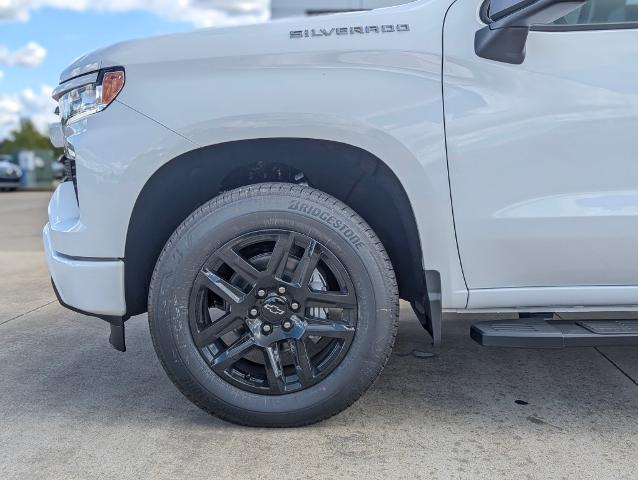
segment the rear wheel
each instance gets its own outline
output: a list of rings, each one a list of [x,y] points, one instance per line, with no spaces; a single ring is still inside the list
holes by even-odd
[[[382,245],[364,221],[338,200],[311,188],[286,184],[264,184],[231,191],[204,205],[186,220],[170,239],[158,261],[151,283],[149,299],[149,321],[156,350],[169,376],[186,396],[206,411],[237,423],[259,426],[292,426],[312,423],[334,415],[355,401],[372,383],[386,363],[394,341],[398,317],[398,296],[394,273]]]

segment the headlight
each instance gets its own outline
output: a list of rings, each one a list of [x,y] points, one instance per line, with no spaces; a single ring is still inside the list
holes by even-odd
[[[104,109],[114,101],[124,86],[125,80],[125,73],[122,68],[101,71],[96,75],[90,75],[73,80],[58,87],[52,96],[59,100],[59,111],[61,120],[63,124],[79,120]]]
[[[8,166],[0,166],[0,174],[8,176],[19,177],[22,173],[19,167],[11,165],[6,165]]]

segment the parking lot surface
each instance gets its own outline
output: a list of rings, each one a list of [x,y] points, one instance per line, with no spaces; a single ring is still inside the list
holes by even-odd
[[[638,475],[638,353],[636,349],[513,350],[481,348],[469,338],[469,328],[478,316],[448,316],[444,325],[444,345],[433,357],[413,352],[430,352],[426,336],[407,305],[403,307],[400,331],[393,356],[379,380],[364,397],[344,413],[318,425],[297,429],[254,429],[235,426],[205,414],[181,396],[165,376],[153,351],[145,315],[131,319],[127,327],[128,353],[118,353],[108,345],[108,329],[104,322],[66,310],[56,303],[51,289],[40,239],[49,193],[0,193],[0,479],[30,479],[319,478],[336,478],[635,479]]]

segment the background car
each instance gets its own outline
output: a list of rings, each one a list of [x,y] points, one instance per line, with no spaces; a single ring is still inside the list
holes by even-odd
[[[22,170],[16,165],[11,162],[11,157],[7,156],[0,156],[0,191],[15,191],[20,185],[23,174]]]

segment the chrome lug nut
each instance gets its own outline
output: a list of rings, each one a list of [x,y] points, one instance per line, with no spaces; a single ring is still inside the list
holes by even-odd
[[[293,328],[293,324],[291,320],[285,320],[282,324],[283,329],[287,331],[291,330]]]
[[[265,297],[266,293],[267,292],[263,289],[259,289],[257,292],[257,297],[261,298]]]
[[[278,288],[278,293],[281,294],[285,294],[286,292],[286,288],[283,286],[282,286]]]
[[[262,332],[267,335],[271,333],[273,329],[272,325],[268,323],[264,323],[261,328]]]
[[[252,307],[249,311],[249,315],[250,317],[255,318],[259,315],[259,311],[256,307]]]
[[[293,311],[298,311],[300,307],[300,304],[297,302],[292,302],[291,307]]]

